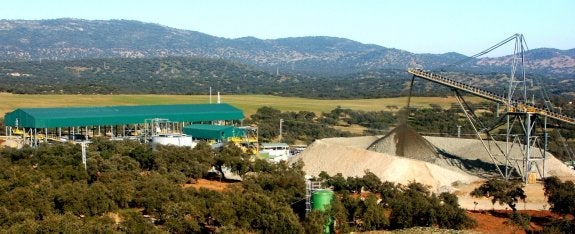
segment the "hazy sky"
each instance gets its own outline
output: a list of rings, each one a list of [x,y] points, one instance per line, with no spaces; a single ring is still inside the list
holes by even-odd
[[[516,33],[523,33],[530,49],[545,47],[564,49],[575,48],[575,0],[371,0],[202,0],[4,0],[0,7],[0,19],[39,19],[72,18],[105,20],[110,19],[127,19],[159,24],[175,28],[197,31],[220,37],[231,38],[250,36],[262,39],[273,39],[287,37],[314,36],[330,36],[346,38],[369,44],[377,44],[385,47],[401,49],[417,53],[434,53],[457,52],[468,55],[477,53]],[[489,53],[489,56],[512,53],[512,45]]]

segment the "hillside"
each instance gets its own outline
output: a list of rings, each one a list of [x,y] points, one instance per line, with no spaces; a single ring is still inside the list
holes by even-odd
[[[108,58],[58,61],[48,61],[6,62],[0,64],[0,92],[38,94],[46,93],[51,94],[207,94],[210,89],[227,94],[268,94],[284,96],[295,96],[317,98],[371,98],[397,96],[402,92],[405,81],[405,71],[397,70],[385,70],[363,74],[356,74],[338,78],[317,77],[305,75],[282,75],[272,74],[250,66],[219,59],[191,58],[187,57],[166,57],[164,58]]]
[[[30,21],[22,20],[0,20],[0,61],[58,60],[119,57],[126,58],[143,58],[179,56],[224,59],[252,65],[271,72],[290,73],[302,73],[318,75],[341,75],[383,69],[398,69],[405,70],[406,67],[421,66],[428,68],[439,68],[467,57],[457,53],[433,54],[415,54],[407,51],[362,43],[342,38],[326,37],[306,37],[263,40],[251,37],[232,39],[211,36],[200,32],[176,29],[155,24],[124,20],[107,20],[55,19]],[[566,51],[542,48],[533,50],[528,55],[533,69],[537,72],[572,76],[575,72],[575,53],[573,49]],[[507,68],[508,57],[475,59],[457,69],[472,71],[498,71]]]
[[[226,94],[262,94],[327,99],[353,99],[391,97],[407,95],[410,77],[404,69],[381,69],[336,76],[329,76],[298,74],[279,74],[267,72],[253,66],[225,60],[190,57],[155,58],[101,58],[74,60],[54,60],[11,62],[0,63],[0,92],[31,94],[200,94],[207,94],[209,89]],[[491,73],[477,74],[465,72],[450,72],[443,75],[452,79],[501,94],[506,93],[508,78],[505,74],[497,74]],[[568,95],[575,87],[575,79],[550,74],[532,76],[535,86],[529,88],[538,93],[538,87],[543,85],[550,96]],[[417,96],[441,96],[452,95],[451,89],[416,79],[413,93]]]
[[[5,92],[18,93],[64,93],[71,94],[75,93],[90,94],[116,94],[120,93],[133,94],[205,94],[209,92],[209,88],[227,93],[263,93],[270,92],[279,80],[268,73],[253,69],[241,64],[236,64],[221,60],[190,58],[161,58],[139,59],[112,58],[108,59],[90,59],[67,61],[52,61],[4,63],[1,69],[0,80],[0,90]]]

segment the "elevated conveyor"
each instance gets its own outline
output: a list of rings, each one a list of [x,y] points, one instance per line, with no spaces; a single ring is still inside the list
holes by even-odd
[[[570,124],[575,124],[575,118],[540,108],[530,104],[523,103],[513,99],[507,99],[506,97],[498,95],[488,91],[484,90],[456,81],[428,72],[418,69],[409,68],[407,72],[413,75],[448,87],[466,92],[471,94],[477,96],[509,106],[508,112],[515,113],[527,113],[536,114]]]

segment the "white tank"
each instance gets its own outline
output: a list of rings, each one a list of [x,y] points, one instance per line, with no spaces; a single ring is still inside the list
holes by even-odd
[[[184,134],[159,134],[161,135],[153,136],[152,139],[152,144],[170,145],[181,146],[194,147],[198,143],[194,142],[193,143],[192,137]]]

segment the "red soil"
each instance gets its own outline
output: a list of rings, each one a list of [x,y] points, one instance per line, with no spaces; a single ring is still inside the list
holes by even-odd
[[[221,182],[216,180],[198,179],[195,183],[182,185],[183,188],[193,188],[197,189],[204,188],[211,190],[219,191],[223,191],[231,185],[237,183],[237,182],[232,183],[224,181]]]
[[[508,217],[511,211],[499,210],[492,211],[468,211],[468,215],[477,222],[478,226],[473,229],[473,231],[477,231],[483,233],[498,233],[502,234],[513,233],[528,233],[523,228],[511,223]],[[529,226],[530,230],[535,231],[540,231],[544,225],[549,223],[553,220],[562,217],[549,211],[519,210],[520,213],[528,213],[531,217],[531,222]]]

